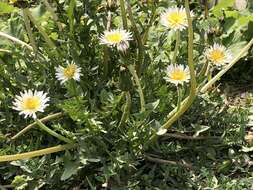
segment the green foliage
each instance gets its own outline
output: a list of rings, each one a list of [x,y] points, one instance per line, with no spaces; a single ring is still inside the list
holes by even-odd
[[[128,1],[134,17],[134,21],[129,19],[129,9],[127,12],[128,30],[133,32],[133,39],[127,52],[119,52],[114,48],[106,47],[100,44],[99,38],[106,28],[121,28],[123,24],[119,5],[116,1],[94,0],[90,1],[81,0],[49,1],[50,10],[43,1],[28,1],[24,4],[15,7],[5,2],[0,3],[0,27],[2,31],[36,48],[32,51],[20,44],[0,37],[0,155],[6,155],[27,152],[59,145],[61,141],[41,131],[35,126],[14,141],[10,138],[34,120],[25,119],[12,109],[13,97],[26,89],[35,89],[47,92],[50,97],[49,105],[44,112],[37,114],[38,119],[57,112],[63,112],[63,117],[50,120],[45,123],[50,129],[76,142],[78,148],[30,159],[13,161],[8,163],[0,163],[0,189],[10,185],[15,189],[134,189],[225,189],[232,190],[252,188],[252,144],[244,139],[252,124],[252,91],[248,88],[249,97],[243,98],[241,88],[252,82],[252,49],[216,84],[211,87],[207,93],[198,95],[190,109],[171,126],[171,128],[152,145],[150,138],[167,121],[169,112],[177,107],[177,87],[164,81],[166,67],[173,58],[176,41],[175,32],[164,28],[160,23],[160,15],[167,8],[175,5],[184,6],[180,1]],[[250,3],[244,12],[233,9],[235,0],[223,0],[208,11],[206,19],[204,15],[204,7],[197,1],[191,1],[190,7],[194,12],[193,28],[194,32],[194,64],[196,68],[197,80],[200,87],[208,80],[206,76],[199,75],[206,62],[203,53],[212,43],[221,43],[231,51],[233,56],[238,54],[253,36],[251,29],[253,22],[252,13],[253,7]],[[79,81],[70,80],[61,85],[55,76],[57,65],[66,66],[67,63],[76,63],[80,68],[82,74]],[[178,64],[187,64],[187,30],[182,30],[181,40],[176,59]],[[28,14],[31,37],[23,16],[25,7],[29,7],[32,16],[36,22],[32,22]],[[189,93],[189,84],[184,84],[182,90],[182,98],[186,98]],[[143,91],[145,101],[144,110],[141,111],[140,91],[138,84]],[[133,71],[138,74],[140,85],[134,77]],[[212,70],[211,75],[215,75],[220,70]],[[142,39],[138,42],[136,29]],[[235,96],[234,93],[239,85],[239,91]],[[36,43],[32,45],[31,35]],[[111,13],[112,21],[108,23]],[[140,43],[144,43],[141,50]]]

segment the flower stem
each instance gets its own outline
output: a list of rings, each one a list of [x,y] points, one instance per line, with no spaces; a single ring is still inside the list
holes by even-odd
[[[15,135],[16,136],[11,137],[11,140],[15,140],[22,135],[28,131],[33,127],[36,126],[37,123],[35,122],[27,126]],[[64,115],[62,114],[64,113],[58,112],[60,113],[54,113],[56,114],[49,115],[39,120],[42,122],[46,122],[52,120],[56,118],[58,118]]]
[[[50,48],[54,48],[56,47],[54,43],[53,42],[42,28],[40,25],[32,15],[29,9],[24,9],[24,11],[27,15],[31,21],[37,28],[40,33],[44,38],[46,42]]]
[[[26,28],[29,39],[34,51],[36,52],[38,48],[37,48],[34,37],[33,36],[33,35],[29,19],[27,14],[27,10],[25,10],[29,8],[26,8],[22,10],[24,22],[25,24],[25,28]]]
[[[189,0],[186,0],[185,3],[186,12],[187,16],[188,24],[188,62],[190,73],[190,84],[191,84],[189,96],[179,109],[159,130],[166,129],[167,129],[176,121],[177,121],[180,116],[184,114],[186,110],[190,107],[194,100],[196,96],[197,88],[196,78],[195,73],[193,61],[193,33],[192,20],[190,15],[189,4]],[[155,133],[151,138],[151,142],[155,142],[157,138],[157,136]]]
[[[182,98],[182,90],[180,86],[178,84],[177,89],[178,96],[177,105],[177,110],[178,112],[181,106]]]
[[[118,126],[119,128],[122,127],[125,123],[129,115],[131,104],[131,96],[129,92],[130,91],[126,91],[125,93],[126,97],[126,102],[123,112],[120,122]]]
[[[141,110],[141,112],[144,112],[145,110],[145,101],[143,91],[141,85],[140,80],[135,69],[133,65],[129,65],[128,68],[131,74],[132,75],[137,86],[137,90],[139,94],[140,98]]]
[[[0,156],[0,162],[14,161],[15,160],[28,159],[39,156],[45,155],[62,151],[75,148],[77,147],[77,144],[67,144],[63,145],[60,145],[52,147],[39,150],[23,153],[12,155],[8,155]]]
[[[172,62],[172,64],[176,64],[176,60],[179,49],[180,39],[180,32],[178,29],[176,32],[176,43],[174,52]]]
[[[200,91],[201,93],[205,93],[208,89],[211,86],[218,80],[236,63],[237,63],[238,60],[240,60],[240,58],[244,56],[253,44],[253,37],[248,43],[234,58],[225,68],[218,73],[206,84],[202,87]]]
[[[0,37],[7,38],[7,39],[12,41],[23,46],[24,46],[30,50],[33,51],[32,45],[31,47],[29,44],[28,44],[12,36],[10,36],[10,35],[3,32],[0,32]]]
[[[120,0],[120,4],[121,14],[123,26],[123,28],[127,30],[128,26],[127,25],[127,21],[126,12],[124,0]]]
[[[63,141],[67,143],[73,144],[74,142],[71,140],[55,132],[42,123],[40,120],[36,119],[35,120],[35,121],[39,126],[41,129],[45,131],[49,134],[57,138],[62,141]]]
[[[136,25],[136,22],[135,22],[131,7],[129,0],[128,0],[127,7],[129,18],[131,22],[132,27],[134,32],[135,37],[136,37],[138,48],[138,55],[136,67],[136,70],[139,75],[140,71],[143,61],[144,55],[144,48],[142,38],[140,33]]]

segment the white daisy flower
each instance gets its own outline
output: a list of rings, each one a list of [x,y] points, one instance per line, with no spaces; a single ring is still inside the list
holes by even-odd
[[[190,75],[189,68],[188,66],[180,65],[182,64],[178,65],[171,64],[167,67],[166,71],[166,75],[168,76],[164,77],[164,78],[166,81],[172,83],[176,85],[181,84],[183,85],[184,82],[188,83],[190,79]]]
[[[132,33],[122,29],[113,29],[115,30],[106,31],[101,35],[99,39],[100,39],[100,43],[103,44],[113,47],[117,47],[117,50],[124,52],[129,48],[129,41],[132,40]]]
[[[56,69],[56,76],[57,80],[61,81],[61,85],[62,84],[67,81],[71,79],[73,79],[77,81],[81,80],[80,79],[80,76],[83,75],[79,72],[81,72],[81,68],[76,65],[77,64],[72,63],[70,64],[68,64],[65,68],[61,66],[58,66]]]
[[[227,48],[222,45],[215,43],[214,45],[205,51],[205,54],[206,58],[210,61],[215,65],[219,67],[223,66],[225,64],[230,62],[232,58],[232,57],[231,53],[227,50]]]
[[[42,91],[36,91],[35,89],[34,93],[32,90],[25,90],[25,91],[20,93],[20,95],[17,95],[13,103],[13,109],[20,111],[20,115],[24,114],[26,119],[28,116],[31,117],[36,118],[36,112],[44,112],[44,109],[48,106],[47,102],[49,101],[49,97],[47,97],[47,93],[45,93]]]
[[[177,30],[181,31],[188,27],[188,24],[186,12],[185,8],[181,7],[179,8],[175,6],[170,8],[168,8],[163,14],[162,12],[161,19],[161,24],[164,26],[169,28],[173,30]],[[192,18],[193,15],[193,12],[190,12]]]

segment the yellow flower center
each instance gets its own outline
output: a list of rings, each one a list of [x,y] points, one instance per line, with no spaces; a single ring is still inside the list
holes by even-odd
[[[210,57],[209,55],[211,61],[215,62],[219,62],[223,61],[223,60],[225,56],[224,52],[219,50],[214,50],[210,53]]]
[[[25,99],[23,103],[23,109],[26,110],[32,110],[37,109],[40,105],[40,99],[37,97],[29,97]]]
[[[104,37],[110,42],[113,43],[117,43],[121,42],[123,37],[122,36],[120,33],[110,33],[112,34],[108,34]]]
[[[180,13],[182,14],[179,13],[179,12],[175,12],[168,14],[167,19],[169,23],[173,26],[183,25],[185,22],[185,14]]]
[[[172,72],[170,76],[172,78],[170,79],[181,81],[185,80],[187,77],[186,73],[184,71],[180,70],[176,70]]]
[[[76,71],[76,65],[72,64],[68,65],[64,70],[64,76],[68,78],[69,79],[73,78]]]
[[[9,0],[10,4],[11,2],[12,4],[17,2],[17,0]]]

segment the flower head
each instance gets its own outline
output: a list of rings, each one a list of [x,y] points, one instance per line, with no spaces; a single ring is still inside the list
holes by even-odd
[[[175,84],[175,85],[182,84],[185,82],[187,83],[188,82],[190,78],[190,74],[188,66],[181,65],[174,65],[172,64],[168,66],[166,70],[166,74],[167,76],[163,78],[168,82]]]
[[[132,40],[132,33],[122,29],[118,29],[114,30],[106,31],[100,36],[100,43],[103,44],[113,47],[117,47],[118,50],[124,52],[129,48],[129,41]]]
[[[205,51],[205,55],[209,61],[210,61],[215,65],[219,67],[225,64],[230,62],[232,57],[230,53],[227,49],[227,48],[222,45],[215,43],[214,45]]]
[[[186,12],[185,8],[181,7],[180,8],[176,7],[170,7],[172,8],[168,8],[163,14],[162,12],[161,19],[161,24],[165,26],[166,27],[171,28],[173,30],[179,30],[181,31],[188,27],[188,24]],[[193,16],[193,14],[191,11],[191,16]]]
[[[62,84],[68,80],[73,79],[77,81],[81,80],[80,79],[81,74],[80,71],[81,73],[81,68],[79,68],[76,64],[72,63],[70,65],[69,63],[66,67],[58,66],[56,69],[56,77],[60,82],[61,80],[61,84]]]
[[[13,103],[13,109],[20,111],[19,115],[24,114],[25,116],[25,118],[29,116],[30,117],[36,118],[36,112],[43,112],[46,107],[48,106],[47,102],[49,101],[49,97],[47,97],[47,93],[45,93],[42,91],[36,91],[35,89],[34,93],[32,90],[25,90],[25,91],[20,93],[20,95],[17,95]]]

